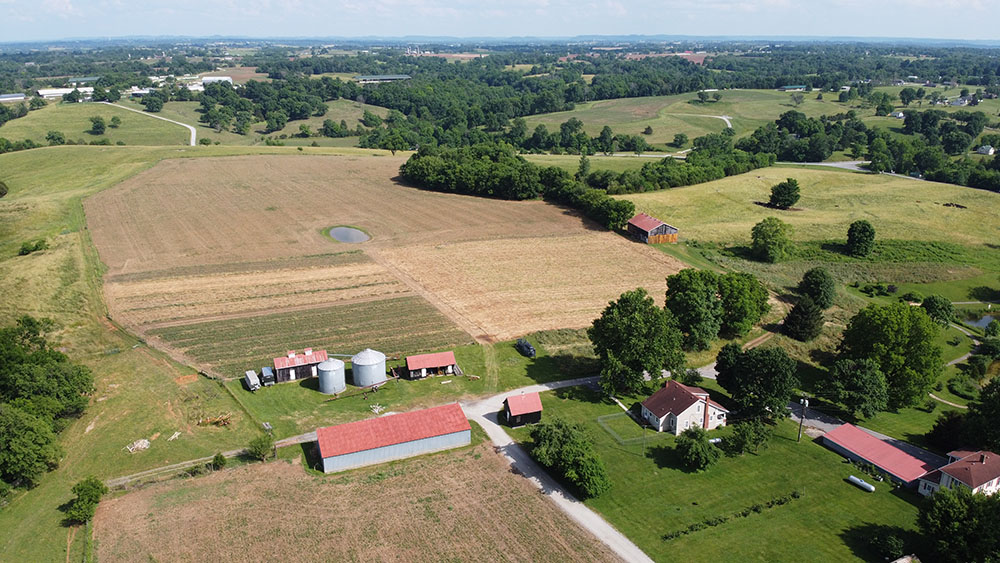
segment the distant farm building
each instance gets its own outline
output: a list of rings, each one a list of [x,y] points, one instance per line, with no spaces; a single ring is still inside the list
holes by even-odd
[[[504,401],[504,410],[507,422],[511,426],[518,426],[540,422],[542,411],[543,410],[539,394],[536,392],[532,393],[524,393],[507,397]]]
[[[74,86],[82,84],[92,83],[96,82],[101,78],[98,76],[88,76],[84,77],[75,77],[66,79],[66,83]]]
[[[900,111],[896,111],[889,114],[889,116],[895,118],[899,119],[903,119],[905,118],[905,114],[904,113]]]
[[[807,89],[807,85],[787,85],[779,88],[778,90],[784,92],[803,92]]]
[[[407,374],[410,379],[414,379],[426,377],[429,375],[451,375],[459,373],[454,354],[451,350],[446,352],[408,356],[406,358],[406,364]]]
[[[667,384],[641,403],[641,417],[659,432],[668,432],[679,436],[683,431],[693,427],[700,427],[706,430],[711,430],[725,425],[728,410],[709,398],[709,394],[701,388],[686,386],[671,379]]]
[[[220,83],[224,82],[232,85],[233,81],[231,77],[227,76],[207,76],[202,78],[202,86],[206,86],[213,83]]]
[[[398,81],[411,79],[410,75],[397,74],[387,74],[385,75],[364,75],[354,76],[353,79],[360,84],[373,84]]]
[[[0,102],[20,102],[25,100],[26,96],[22,93],[15,93],[13,94],[0,94]]]
[[[644,213],[640,213],[630,219],[626,227],[628,233],[641,242],[649,244],[668,243],[677,243],[678,229]]]
[[[286,356],[274,358],[273,362],[276,375],[276,382],[283,382],[312,377],[317,376],[317,365],[322,362],[327,360],[327,352],[324,350],[314,352],[312,349],[306,348],[303,354],[298,354],[294,351],[289,351]]]
[[[41,89],[37,90],[37,95],[47,100],[54,99],[61,99],[64,95],[72,93],[75,90],[79,91],[82,97],[89,98],[93,95],[94,87],[82,87],[80,88],[59,88]]]
[[[822,438],[824,445],[851,460],[867,462],[889,475],[892,480],[908,485],[914,485],[917,480],[929,472],[936,470],[940,463],[920,458],[878,438],[851,424],[844,424],[825,434]]]
[[[329,427],[319,428],[317,432],[317,442],[325,473],[336,472],[449,449],[471,444],[471,427],[461,407],[456,403],[446,405],[412,412],[391,415]]]
[[[949,463],[937,470],[920,477],[918,491],[925,496],[930,496],[942,488],[952,488],[956,486],[964,486],[976,494],[994,495],[1000,490],[1000,455],[987,451],[967,451],[957,450],[948,453]]]
[[[988,155],[986,156],[993,155],[996,151],[996,149],[990,145],[984,145],[977,148],[977,153],[983,155]]]

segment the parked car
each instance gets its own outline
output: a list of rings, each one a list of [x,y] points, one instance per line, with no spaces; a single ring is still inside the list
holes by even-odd
[[[536,356],[536,351],[532,344],[525,339],[521,338],[515,342],[515,347],[519,353],[526,357],[533,358]]]

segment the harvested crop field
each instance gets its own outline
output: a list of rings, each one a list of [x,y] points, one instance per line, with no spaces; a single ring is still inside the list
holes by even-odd
[[[103,562],[146,560],[167,561],[273,561],[444,561],[616,561],[607,548],[569,519],[525,480],[511,473],[503,459],[487,443],[473,447],[336,475],[309,475],[297,464],[278,462],[251,465],[198,478],[159,484],[100,503],[94,523],[98,559]]]
[[[590,325],[608,303],[626,290],[644,287],[662,304],[666,277],[684,267],[680,262],[646,245],[636,243],[615,234],[604,232],[537,238],[529,241],[501,240],[407,247],[379,251],[385,258],[443,302],[477,325],[482,333],[505,339],[536,331],[563,328],[579,328]]]

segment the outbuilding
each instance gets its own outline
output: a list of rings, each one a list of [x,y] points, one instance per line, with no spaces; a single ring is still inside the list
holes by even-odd
[[[406,365],[409,378],[414,379],[426,377],[430,375],[451,375],[459,373],[454,354],[452,351],[443,352],[410,356],[406,356]]]
[[[233,84],[233,79],[229,76],[206,76],[202,78],[202,86],[206,86],[213,83],[227,83],[231,85]]]
[[[535,392],[509,396],[504,401],[504,409],[506,420],[509,426],[513,427],[528,424],[532,424],[540,422],[542,411],[543,410],[539,394]]]
[[[878,438],[860,428],[850,424],[844,424],[823,435],[822,442],[830,449],[853,461],[864,461],[876,467],[889,475],[892,480],[910,486],[915,485],[918,479],[940,467],[942,459],[922,459],[911,453]]]
[[[317,376],[317,365],[322,362],[327,360],[327,352],[324,350],[314,351],[310,348],[306,348],[303,354],[298,354],[294,351],[290,351],[283,357],[274,358],[274,368],[276,375],[276,382],[283,382]]]
[[[676,243],[678,236],[678,229],[644,213],[639,213],[630,219],[626,227],[629,234],[641,242],[649,244],[668,243]]]
[[[260,381],[257,374],[254,370],[249,370],[245,372],[245,378],[244,378],[247,389],[252,392],[260,389],[261,385]]]
[[[336,472],[449,449],[471,444],[471,427],[459,404],[453,403],[447,405],[317,429],[317,442],[325,473]]]
[[[25,94],[21,93],[12,93],[10,94],[0,94],[0,102],[23,102],[26,98]]]
[[[993,146],[989,145],[983,145],[978,148],[977,151],[978,154],[983,155],[990,156],[995,154],[996,150]]]

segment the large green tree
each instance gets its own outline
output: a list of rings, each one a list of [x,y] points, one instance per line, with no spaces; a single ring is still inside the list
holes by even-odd
[[[971,403],[966,418],[966,426],[969,437],[976,445],[994,452],[1000,453],[1000,378],[994,378],[981,389],[978,399]]]
[[[847,253],[856,257],[866,257],[873,251],[876,232],[872,224],[866,220],[856,220],[849,226],[847,237]]]
[[[531,436],[533,442],[531,454],[538,462],[555,472],[575,487],[587,497],[595,497],[610,489],[611,483],[603,463],[597,455],[589,438],[581,427],[557,417],[552,417],[532,427]]]
[[[83,524],[92,519],[102,496],[108,492],[107,486],[100,480],[93,476],[89,476],[73,486],[72,491],[75,496],[70,502],[66,509],[67,521]]]
[[[755,225],[752,230],[751,253],[758,260],[770,263],[778,262],[788,257],[791,253],[792,245],[790,238],[792,233],[792,227],[778,219],[774,217],[767,217]]]
[[[849,411],[865,418],[873,417],[877,412],[885,410],[888,405],[888,385],[885,377],[873,360],[867,358],[858,360],[844,358],[836,361],[830,370],[829,377],[826,387],[833,398],[846,406]]]
[[[931,319],[942,326],[946,327],[951,323],[955,316],[955,310],[953,305],[949,299],[939,295],[930,295],[923,300],[921,306],[927,313]]]
[[[744,272],[733,272],[718,276],[718,294],[721,302],[722,318],[720,334],[727,337],[737,337],[746,335],[751,329],[770,309],[768,302],[768,292],[761,282],[752,274]]]
[[[657,378],[661,370],[666,369],[675,374],[683,372],[685,359],[681,347],[681,334],[671,311],[659,308],[643,288],[622,293],[618,300],[611,302],[587,331],[601,364],[601,386],[608,393],[636,393],[647,389],[643,374],[647,372]]]
[[[832,306],[836,293],[836,282],[830,273],[824,267],[815,267],[805,272],[797,288],[798,293],[805,296],[809,296],[820,308],[825,310]]]
[[[703,428],[695,426],[684,431],[676,440],[675,447],[679,456],[684,464],[691,470],[700,471],[704,470],[719,460],[721,452],[717,447],[709,442],[708,434]]]
[[[667,288],[665,307],[672,312],[684,337],[683,346],[685,350],[706,350],[719,333],[722,323],[722,304],[718,297],[718,276],[710,270],[685,269],[675,274],[667,277]]]
[[[866,307],[851,319],[845,331],[840,347],[840,357],[855,360],[871,359],[885,376],[889,391],[889,408],[897,408],[915,405],[924,398],[942,370],[941,350],[934,342],[940,330],[921,308],[912,307],[902,302],[885,305],[873,304]]]
[[[948,563],[996,562],[1000,553],[1000,533],[997,529],[997,524],[1000,520],[1000,495],[973,494],[967,487],[959,486],[952,489],[943,488],[920,504],[917,522],[922,536],[933,546],[934,558],[921,558]]]
[[[738,406],[740,416],[773,419],[779,419],[787,416],[787,405],[798,382],[795,372],[796,364],[783,349],[775,347],[755,348],[743,352],[737,344],[731,343],[723,347],[717,358],[716,366],[718,383],[728,392]]]
[[[787,209],[793,206],[800,198],[800,188],[796,179],[788,177],[785,181],[775,185],[771,189],[771,193],[769,201],[769,205],[782,209]]]
[[[30,414],[10,404],[0,403],[0,479],[8,483],[34,485],[46,471],[57,466],[60,452],[50,423],[44,419]]]
[[[807,295],[803,295],[793,307],[784,320],[783,332],[794,339],[805,342],[815,339],[821,332],[824,321],[823,310]]]

